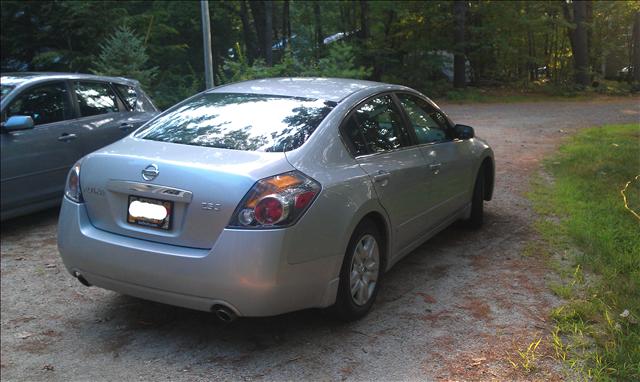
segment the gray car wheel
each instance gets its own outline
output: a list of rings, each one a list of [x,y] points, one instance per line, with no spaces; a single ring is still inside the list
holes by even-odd
[[[382,251],[380,235],[375,224],[369,220],[365,220],[355,229],[346,252],[341,271],[338,295],[333,309],[337,317],[343,320],[348,321],[359,319],[369,311],[374,302],[379,289],[381,279]]]
[[[475,229],[479,229],[483,225],[484,215],[484,211],[483,207],[484,203],[484,169],[485,168],[481,167],[477,175],[474,187],[471,203],[471,213],[469,218],[466,222],[468,228]]]

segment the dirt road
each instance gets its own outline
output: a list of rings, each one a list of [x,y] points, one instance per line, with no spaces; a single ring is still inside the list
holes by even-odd
[[[1,247],[1,376],[3,381],[28,380],[249,380],[546,380],[561,379],[561,365],[550,356],[551,350],[546,340],[540,345],[538,370],[530,374],[514,370],[508,359],[518,359],[516,351],[549,334],[548,312],[559,303],[545,286],[551,276],[542,260],[524,255],[527,243],[534,239],[531,224],[535,217],[523,193],[541,158],[574,129],[604,123],[640,122],[640,99],[611,99],[591,102],[525,103],[445,106],[445,110],[458,122],[475,126],[477,135],[486,138],[494,148],[497,162],[495,198],[486,206],[486,226],[475,233],[453,226],[418,248],[386,275],[385,285],[371,314],[357,323],[338,324],[314,310],[261,319],[243,319],[227,326],[216,323],[209,314],[139,300],[96,288],[85,288],[67,274],[56,250],[57,211],[53,210],[2,223]]]

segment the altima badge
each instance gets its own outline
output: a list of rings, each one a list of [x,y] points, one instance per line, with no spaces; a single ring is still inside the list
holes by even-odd
[[[147,181],[150,181],[156,178],[159,174],[158,166],[155,164],[150,164],[143,170],[142,171],[142,178]]]

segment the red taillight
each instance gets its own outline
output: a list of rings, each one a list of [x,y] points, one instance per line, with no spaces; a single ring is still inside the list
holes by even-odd
[[[308,191],[303,193],[296,195],[294,204],[295,208],[300,208],[300,209],[304,208],[312,201],[316,194],[316,193],[312,191]]]
[[[287,210],[280,199],[272,196],[268,196],[260,200],[257,204],[254,210],[254,216],[258,223],[265,225],[272,225],[277,223],[283,220],[286,216],[285,211]]]
[[[294,224],[309,207],[320,191],[320,185],[314,180],[297,171],[290,172],[259,180],[245,196],[236,209],[229,224],[233,228],[268,228],[288,226]]]

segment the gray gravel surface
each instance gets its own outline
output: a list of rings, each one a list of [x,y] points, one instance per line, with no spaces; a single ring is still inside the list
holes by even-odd
[[[1,374],[2,381],[36,380],[84,381],[93,380],[355,380],[562,380],[562,366],[550,356],[548,313],[558,302],[545,285],[553,277],[541,259],[526,257],[524,249],[535,237],[530,227],[535,217],[524,195],[531,175],[538,168],[540,159],[576,128],[611,123],[640,122],[639,100],[627,98],[580,102],[449,105],[443,107],[455,121],[475,126],[478,135],[487,139],[495,150],[498,170],[494,200],[486,204],[486,225],[474,233],[457,226],[450,227],[405,258],[388,273],[373,312],[359,322],[347,324],[334,322],[318,310],[310,310],[270,318],[242,319],[226,326],[216,322],[210,314],[140,300],[100,289],[84,287],[66,273],[56,248],[57,209],[3,222],[1,233]],[[508,360],[517,358],[516,351],[541,337],[537,372],[527,374],[513,369]]]

